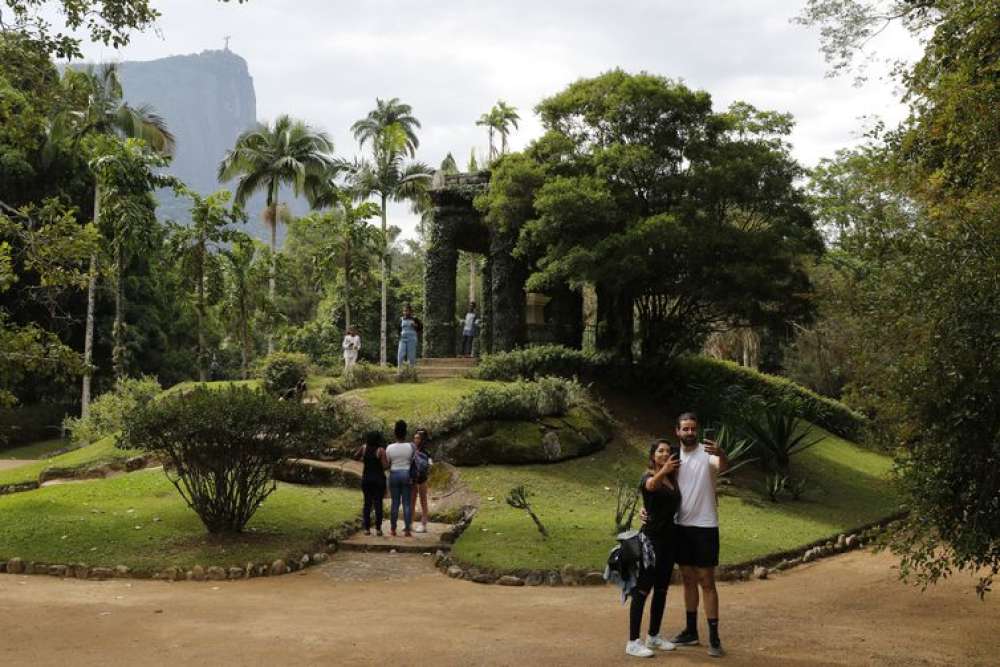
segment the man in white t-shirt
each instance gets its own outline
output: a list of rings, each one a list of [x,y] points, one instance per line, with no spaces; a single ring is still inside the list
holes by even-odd
[[[720,657],[724,654],[718,632],[718,595],[715,582],[715,571],[719,558],[719,535],[716,493],[716,477],[728,469],[729,463],[724,451],[712,439],[699,442],[697,416],[689,412],[678,416],[676,434],[681,444],[680,453],[681,464],[676,475],[681,501],[675,520],[677,534],[675,558],[681,570],[684,586],[687,621],[685,629],[670,641],[677,645],[698,645],[697,613],[699,602],[699,586],[703,595],[709,631],[709,656]]]
[[[474,302],[469,305],[468,311],[463,322],[463,347],[462,352],[463,356],[471,357],[473,352],[473,343],[476,332],[477,319],[476,310],[476,305]]]

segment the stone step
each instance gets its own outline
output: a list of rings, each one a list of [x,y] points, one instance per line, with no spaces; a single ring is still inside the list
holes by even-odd
[[[423,367],[445,366],[450,367],[472,367],[476,365],[477,359],[468,357],[442,357],[438,358],[423,358],[419,359],[417,364],[418,368]]]
[[[419,368],[417,370],[418,377],[423,379],[430,378],[437,378],[460,377],[469,374],[471,369],[462,367],[441,367]]]
[[[394,550],[399,553],[434,553],[438,550],[450,551],[451,543],[445,540],[445,536],[453,527],[449,524],[432,522],[428,524],[428,531],[424,533],[414,532],[411,537],[403,537],[402,532],[402,519],[398,526],[399,534],[393,538],[389,533],[389,522],[387,517],[383,523],[384,536],[370,536],[361,531],[340,542],[340,548],[345,550],[360,551],[375,551],[388,552]],[[414,522],[415,527],[419,522]]]

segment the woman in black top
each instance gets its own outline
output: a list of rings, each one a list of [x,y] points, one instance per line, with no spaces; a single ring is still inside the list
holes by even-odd
[[[642,477],[640,487],[644,508],[648,518],[642,530],[653,546],[655,554],[655,567],[642,572],[632,595],[630,611],[630,640],[626,647],[626,654],[638,657],[648,657],[654,654],[650,649],[671,650],[675,648],[673,644],[659,637],[660,627],[665,608],[667,590],[674,565],[673,543],[674,517],[680,503],[680,496],[676,481],[676,472],[680,464],[679,457],[672,454],[670,443],[664,439],[651,445],[649,456],[649,468]],[[651,589],[652,593],[649,631],[644,646],[639,640],[643,610]]]
[[[377,431],[369,431],[365,436],[364,444],[355,452],[355,458],[363,462],[362,482],[363,500],[363,528],[368,535],[372,534],[371,514],[374,509],[376,534],[382,537],[383,504],[386,488],[385,468],[389,467],[385,452],[382,434]]]

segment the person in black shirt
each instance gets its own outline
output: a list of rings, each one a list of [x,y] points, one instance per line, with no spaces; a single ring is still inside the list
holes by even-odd
[[[652,544],[655,554],[655,567],[642,572],[632,596],[630,610],[630,633],[629,642],[626,646],[626,654],[638,657],[651,657],[654,652],[650,649],[673,650],[675,646],[658,635],[665,608],[666,598],[674,564],[673,543],[674,517],[680,502],[680,496],[676,482],[676,472],[680,464],[679,458],[672,454],[670,443],[665,440],[659,440],[651,446],[649,456],[649,468],[641,478],[640,489],[647,518],[642,531]],[[644,605],[652,589],[649,631],[644,645],[639,639]]]
[[[386,481],[385,470],[388,466],[388,461],[385,453],[383,437],[379,431],[370,431],[365,434],[364,442],[355,453],[355,458],[363,462],[362,482],[363,500],[363,529],[368,535],[372,535],[372,529],[373,525],[377,535],[382,537],[383,507],[383,499],[386,489]],[[374,525],[371,518],[373,511],[375,516]]]

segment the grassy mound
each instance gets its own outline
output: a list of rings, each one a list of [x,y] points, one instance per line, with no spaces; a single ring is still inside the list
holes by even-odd
[[[109,436],[91,444],[59,455],[24,466],[0,472],[0,486],[37,481],[44,470],[55,468],[69,472],[83,470],[98,466],[123,464],[127,459],[142,453],[137,451],[117,449],[114,444],[115,440],[114,436]]]
[[[282,484],[263,504],[242,536],[221,539],[209,535],[161,470],[147,470],[109,479],[61,485],[0,497],[0,560],[14,557],[51,563],[115,566],[123,563],[139,573],[150,573],[172,565],[189,568],[195,565],[243,566],[249,561],[269,561],[316,547],[333,527],[356,516],[360,505],[359,493],[346,490],[305,488]]]
[[[413,428],[438,421],[453,410],[463,396],[483,387],[490,386],[492,382],[463,378],[453,378],[429,382],[390,384],[350,391],[341,396],[346,397],[353,397],[364,401],[374,417],[392,426],[395,420],[402,418]]]
[[[60,438],[55,438],[35,442],[14,448],[0,451],[0,459],[23,460],[37,460],[47,458],[55,452],[64,450],[73,446],[68,441]]]
[[[601,453],[554,465],[492,466],[463,470],[462,478],[482,499],[478,517],[456,543],[454,554],[461,561],[496,570],[557,569],[566,564],[591,569],[602,569],[613,540],[613,521],[616,499],[616,480],[621,477],[636,485],[645,467],[645,441],[615,441]],[[754,490],[757,479],[741,479],[740,487],[720,497],[721,563],[732,564],[803,545],[889,515],[899,507],[886,479],[892,460],[829,434],[824,441],[793,459],[793,471],[812,480],[813,488],[802,500],[772,503]],[[506,492],[521,483],[534,493],[531,504],[552,536],[544,541],[527,515],[506,505]]]

